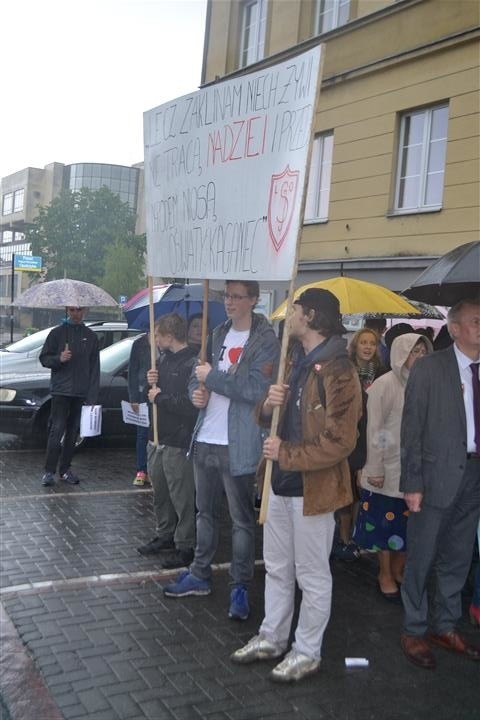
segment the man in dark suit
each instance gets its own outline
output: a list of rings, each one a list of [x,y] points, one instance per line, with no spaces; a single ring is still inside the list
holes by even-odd
[[[401,454],[402,468],[400,485],[410,512],[407,529],[407,559],[402,590],[404,610],[404,631],[401,638],[401,646],[408,659],[418,666],[431,669],[436,666],[430,645],[438,646],[464,655],[472,660],[480,660],[480,649],[467,642],[456,630],[456,625],[461,616],[461,592],[469,570],[480,511],[480,299],[461,301],[448,312],[448,328],[454,344],[446,349],[427,356],[414,365],[407,384],[401,431]],[[436,584],[429,608],[427,585],[431,575]]]

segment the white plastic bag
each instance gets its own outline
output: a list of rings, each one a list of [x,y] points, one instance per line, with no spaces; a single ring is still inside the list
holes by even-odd
[[[83,437],[89,437],[101,435],[102,415],[102,405],[84,405],[82,408],[80,426],[80,435]]]

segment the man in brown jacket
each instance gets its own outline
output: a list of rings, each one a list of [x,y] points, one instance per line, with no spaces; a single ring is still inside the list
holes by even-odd
[[[329,560],[335,526],[334,511],[353,501],[347,457],[356,446],[357,426],[362,410],[361,390],[357,372],[348,358],[337,298],[327,290],[307,289],[295,302],[290,324],[290,336],[296,340],[290,352],[285,384],[273,384],[259,409],[259,422],[269,422],[275,405],[283,408],[279,435],[266,438],[263,448],[264,457],[273,461],[272,488],[264,532],[265,588],[265,616],[258,634],[231,656],[232,662],[243,663],[279,657],[286,651],[294,609],[295,580],[302,591],[302,602],[293,647],[271,673],[272,680],[286,682],[298,680],[316,671],[320,665],[322,638],[330,616],[332,582]]]

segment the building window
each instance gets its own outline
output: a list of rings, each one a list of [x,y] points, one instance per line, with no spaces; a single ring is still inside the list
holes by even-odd
[[[2,215],[8,215],[12,213],[13,207],[13,192],[8,192],[10,193],[6,193],[3,195],[2,206]]]
[[[23,211],[24,205],[24,190],[23,188],[14,192],[13,213],[14,211],[14,213]]]
[[[315,34],[320,34],[325,33],[348,22],[349,18],[349,10],[350,0],[316,0],[315,30]]]
[[[2,242],[5,243],[12,243],[13,241],[13,232],[11,231],[3,231]]]
[[[406,113],[401,118],[397,176],[395,198],[395,210],[399,212],[440,209],[442,205],[448,123],[448,105],[443,105]]]
[[[246,0],[243,5],[242,20],[241,46],[240,53],[240,67],[244,67],[264,58],[266,26],[267,0]]]
[[[333,132],[330,131],[316,136],[313,143],[310,172],[308,182],[304,222],[316,222],[328,220],[328,211],[331,180],[333,145]]]

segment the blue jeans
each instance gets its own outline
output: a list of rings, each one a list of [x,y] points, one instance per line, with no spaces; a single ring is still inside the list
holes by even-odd
[[[137,426],[136,431],[136,468],[137,472],[147,472],[147,445],[149,438],[149,427]]]
[[[197,511],[196,523],[197,537],[194,560],[190,568],[192,574],[201,579],[210,579],[212,563],[218,546],[220,525],[222,512],[223,495],[225,492],[232,523],[232,556],[230,572],[234,584],[247,585],[253,576],[255,555],[254,549],[255,539],[255,515],[253,501],[253,474],[232,476],[229,470],[228,446],[210,444],[197,442],[194,448],[194,470]]]

